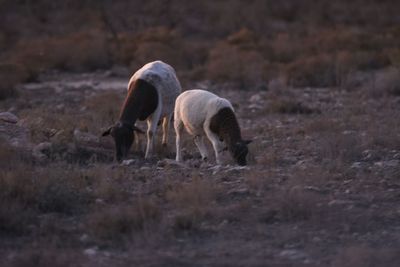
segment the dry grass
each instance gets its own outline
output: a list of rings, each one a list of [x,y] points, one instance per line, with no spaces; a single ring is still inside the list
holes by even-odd
[[[313,87],[321,87],[336,86],[338,78],[337,77],[334,59],[330,56],[325,54],[321,54],[313,57],[300,58],[289,64],[287,69],[288,81],[291,86],[298,87],[304,87],[308,86]]]
[[[310,108],[300,102],[298,102],[288,99],[275,99],[268,108],[271,112],[287,114],[306,114],[304,115],[315,113],[319,113],[320,111]]]
[[[26,80],[24,69],[23,65],[2,63],[0,61],[0,80],[2,81],[0,87],[0,100],[4,100],[4,99],[17,96],[18,94],[16,87],[17,85],[18,84]]]
[[[69,249],[68,250],[50,247],[45,247],[41,248],[36,248],[28,249],[24,250],[16,255],[11,259],[5,260],[3,263],[5,267],[47,267],[45,266],[64,267],[75,266],[79,267],[83,266],[87,266],[87,261],[86,257],[81,254],[83,253],[78,253]]]
[[[213,184],[209,181],[195,176],[193,180],[169,191],[166,192],[166,197],[169,202],[179,210],[175,218],[173,224],[173,228],[178,231],[181,230],[189,230],[196,229],[205,218],[209,215],[212,210],[212,206],[215,204],[216,190]]]
[[[133,238],[135,233],[144,231],[145,232],[151,231],[160,221],[162,217],[162,214],[157,204],[153,200],[149,199],[137,198],[139,199],[134,200],[132,204],[113,206],[103,207],[100,210],[89,215],[87,222],[88,229],[90,229],[90,233],[95,237],[105,241],[118,242],[125,241]]]
[[[90,1],[53,2],[41,0],[34,4],[8,1],[0,11],[0,77],[6,77],[2,98],[12,97],[19,82],[52,79],[63,80],[67,75],[59,72],[38,76],[44,70],[86,71],[123,64],[132,72],[142,64],[157,58],[166,61],[175,67],[184,88],[193,87],[199,81],[233,101],[245,137],[255,138],[250,149],[257,161],[244,169],[227,166],[212,168],[198,159],[191,138],[185,137],[186,168],[167,163],[157,165],[157,160],[166,156],[172,159],[174,149],[149,160],[134,154],[134,162],[128,166],[111,163],[113,141],[104,139],[88,144],[78,142],[73,130],[96,136],[117,117],[123,94],[107,92],[91,95],[92,88],[44,88],[19,91],[20,97],[0,102],[1,109],[14,111],[29,130],[34,144],[46,141],[53,143],[47,161],[33,162],[29,153],[0,142],[0,255],[5,266],[128,266],[140,262],[139,266],[168,265],[253,265],[394,266],[398,265],[398,252],[385,247],[398,247],[398,179],[400,142],[398,124],[398,80],[400,32],[396,22],[396,4],[392,1],[322,1],[314,2],[288,0],[279,2],[256,0],[244,4],[239,1],[229,1],[185,3],[175,0],[165,2],[149,1],[138,4],[134,1],[102,2],[104,10]],[[88,75],[72,75],[74,79],[108,78],[102,71]],[[288,249],[305,253],[304,260],[285,258]],[[267,83],[269,89],[254,103],[255,109],[246,106],[257,92],[264,89]],[[316,90],[293,88],[298,87],[340,87]],[[257,91],[231,90],[230,86]]]
[[[7,6],[3,12],[9,23],[3,26],[4,33],[0,37],[4,39],[1,60],[12,66],[23,66],[22,75],[13,84],[29,80],[35,80],[40,72],[51,68],[77,71],[107,68],[115,64],[122,64],[135,69],[151,60],[160,59],[170,63],[179,70],[186,72],[195,79],[206,78],[216,80],[232,80],[247,88],[275,77],[278,73],[287,76],[291,85],[319,87],[342,85],[352,71],[379,69],[390,65],[398,66],[398,27],[394,27],[392,11],[393,7],[387,2],[380,4],[373,2],[364,5],[362,10],[354,3],[321,3],[313,5],[290,0],[286,3],[270,5],[261,1],[246,5],[230,1],[217,4],[208,3],[183,5],[174,1],[167,6],[151,2],[141,8],[125,1],[111,6],[107,4],[93,8],[89,3],[66,6],[59,4],[53,6],[46,1],[26,9],[18,4]],[[389,16],[374,16],[372,10],[380,10]],[[7,95],[14,93],[7,85],[2,91]],[[43,10],[54,10],[51,14],[42,12],[37,6],[43,6]],[[66,20],[67,14],[74,14],[75,20]],[[46,21],[53,21],[46,24],[46,31],[39,27]],[[7,9],[13,10],[14,17],[8,16]],[[346,14],[353,19],[343,20]],[[26,10],[35,10],[33,16]],[[143,11],[149,16],[143,18]],[[199,17],[205,18],[200,24]],[[226,4],[231,8],[226,12]]]
[[[37,210],[44,213],[53,212],[68,214],[81,211],[90,200],[90,193],[86,191],[85,180],[81,175],[79,171],[72,170],[61,166],[55,166],[51,171],[45,170],[34,170],[26,168],[25,170],[18,170],[2,171],[0,183],[3,189],[1,195],[1,199],[12,201],[25,207]]]
[[[0,207],[0,236],[7,237],[28,235],[31,231],[32,224],[37,222],[36,218],[36,214],[34,210],[28,209],[19,203],[16,203],[12,200],[7,199],[2,197]]]
[[[400,96],[400,70],[397,68],[389,68],[378,73],[375,78],[374,82],[370,85],[369,86],[370,94],[374,97],[387,95]]]
[[[345,267],[349,266],[353,267],[366,266],[364,267],[382,266],[393,267],[398,266],[399,260],[399,253],[398,249],[393,249],[389,248],[385,249],[377,249],[372,247],[362,246],[358,246],[356,245],[343,248],[339,253],[331,266],[338,267]]]
[[[104,127],[112,124],[118,118],[124,95],[120,93],[114,92],[104,92],[106,93],[97,94],[85,100],[83,104],[87,109],[87,116],[90,116],[90,119],[85,119],[84,127],[80,127],[84,130],[92,132],[95,131],[100,131],[100,127]],[[89,124],[90,121],[93,124]]]
[[[344,163],[350,163],[361,159],[363,149],[363,145],[357,133],[351,133],[353,132],[345,133],[341,132],[339,133],[327,133],[320,136],[319,141],[319,155],[321,159],[328,161],[338,161]]]

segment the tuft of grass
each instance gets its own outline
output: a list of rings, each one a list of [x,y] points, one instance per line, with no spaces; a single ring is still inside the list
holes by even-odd
[[[371,92],[372,96],[383,95],[387,94],[390,95],[396,96],[400,96],[400,69],[398,68],[390,68],[379,72],[376,76],[375,81],[373,85],[373,88],[370,88],[370,90],[374,90],[376,92]],[[381,92],[380,94],[377,92]]]
[[[120,111],[120,107],[123,101],[123,94],[115,92],[106,92],[97,94],[85,100],[84,105],[87,107],[89,115],[91,118],[87,120],[84,130],[95,129],[106,126],[113,123],[118,116]]]
[[[28,209],[19,203],[13,201],[9,199],[0,198],[0,236],[20,236],[25,235],[31,231],[31,226],[37,223],[36,212],[32,209]]]
[[[59,213],[70,214],[82,211],[90,201],[91,197],[90,193],[86,189],[86,182],[78,171],[67,169],[63,166],[57,167],[52,166],[52,170],[33,170],[33,169],[2,171],[0,178],[0,185],[2,189],[0,193],[0,198],[6,201],[10,201],[18,204],[28,209],[33,209],[42,213]]]
[[[167,192],[166,197],[178,210],[178,212],[173,223],[173,228],[176,230],[186,230],[195,228],[210,214],[216,198],[216,190],[212,184],[208,181],[197,177],[188,183],[182,185]]]
[[[335,267],[365,267],[382,266],[391,267],[399,266],[398,265],[400,258],[400,253],[399,249],[382,249],[384,248],[378,249],[366,246],[349,246],[342,249],[336,257],[333,262],[332,266]]]
[[[134,233],[145,231],[149,231],[155,225],[161,221],[162,214],[157,204],[153,200],[138,198],[130,205],[109,206],[89,215],[87,219],[87,225],[92,235],[100,240],[115,242],[130,239]]]
[[[288,221],[307,220],[317,213],[317,205],[320,199],[316,193],[306,191],[299,186],[294,186],[286,190],[280,192],[280,195],[276,197],[277,212],[280,219],[284,221]]]
[[[286,99],[276,99],[276,100],[272,102],[269,108],[271,112],[277,113],[290,114],[302,114],[306,115],[314,113],[318,113],[321,111],[310,108],[306,106],[300,102],[298,102]]]
[[[299,58],[294,61],[287,66],[286,73],[288,77],[288,82],[291,86],[298,87],[323,87],[336,86],[338,81],[334,59],[332,56],[326,54],[322,54],[311,57],[307,57]]]
[[[22,65],[17,64],[5,63],[0,63],[0,80],[2,81],[0,84],[0,100],[2,100],[18,96],[18,92],[16,88],[16,86],[20,83],[24,82],[26,79],[26,75],[22,66]]]
[[[319,143],[318,150],[320,158],[327,163],[332,166],[336,164],[349,163],[360,160],[362,157],[362,152],[364,149],[364,145],[357,132],[351,132],[347,133],[343,132],[326,132],[321,134],[318,140]]]
[[[251,87],[259,83],[262,83],[265,78],[265,74],[264,72],[266,65],[262,54],[255,48],[256,44],[252,37],[252,33],[245,30],[243,30],[229,37],[227,41],[222,41],[218,43],[210,50],[206,68],[207,77],[217,81],[232,81],[236,83],[241,87]]]
[[[83,256],[81,252],[74,251],[69,249],[62,249],[51,247],[39,247],[41,248],[25,249],[20,251],[12,258],[8,260],[4,260],[3,263],[5,267],[44,267],[48,266],[61,267],[77,266],[78,267],[87,266],[87,260],[85,256]]]

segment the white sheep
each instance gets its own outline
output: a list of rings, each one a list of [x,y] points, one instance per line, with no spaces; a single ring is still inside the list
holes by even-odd
[[[132,76],[128,84],[128,93],[122,106],[119,119],[117,123],[106,130],[102,135],[105,136],[110,134],[114,138],[116,150],[116,159],[119,161],[127,157],[129,150],[134,140],[134,131],[144,133],[140,129],[135,126],[136,120],[147,120],[148,129],[147,132],[147,144],[145,158],[149,158],[154,150],[154,136],[156,132],[158,123],[162,118],[162,125],[163,131],[162,144],[167,145],[169,126],[173,112],[176,98],[182,90],[174,69],[169,65],[161,61],[154,61],[145,65]]]
[[[204,135],[208,138],[212,144],[215,154],[217,164],[221,164],[220,153],[226,147],[239,165],[246,165],[246,157],[249,152],[247,146],[251,141],[242,140],[240,128],[235,115],[234,110],[231,104],[227,99],[221,98],[210,92],[203,90],[196,89],[183,92],[176,100],[174,115],[174,126],[176,133],[176,161],[182,161],[181,148],[181,134],[184,127],[188,133],[194,137],[194,141],[199,150],[203,160],[206,160],[208,156],[206,147],[204,143]]]

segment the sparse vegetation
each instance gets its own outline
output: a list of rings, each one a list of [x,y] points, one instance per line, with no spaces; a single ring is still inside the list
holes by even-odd
[[[33,1],[1,1],[0,14],[0,112],[9,111],[19,118],[15,124],[0,119],[0,257],[2,266],[204,266],[398,266],[400,241],[399,185],[400,157],[399,99],[400,33],[397,1],[329,1],[271,0],[171,1],[59,1],[40,0]],[[133,148],[130,156],[133,160],[120,165],[113,162],[113,142],[100,136],[101,131],[117,119],[130,74],[145,62],[160,58],[174,66],[184,88],[202,88],[216,92],[233,103],[245,139],[252,139],[248,169],[227,165],[217,167],[201,161],[190,136],[184,135],[184,165],[175,163],[174,133],[171,134],[167,149],[156,147],[157,157],[143,160],[143,151]],[[28,142],[19,142],[18,129],[26,130]]]

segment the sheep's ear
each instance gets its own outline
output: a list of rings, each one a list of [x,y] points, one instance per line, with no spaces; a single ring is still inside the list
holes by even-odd
[[[138,133],[142,134],[146,133],[144,131],[139,128],[135,126],[133,126],[133,130]]]
[[[105,136],[110,135],[111,131],[113,127],[112,125],[111,127],[110,127],[105,131],[103,132],[101,136]]]
[[[253,140],[243,140],[243,142],[247,145],[253,142]]]

